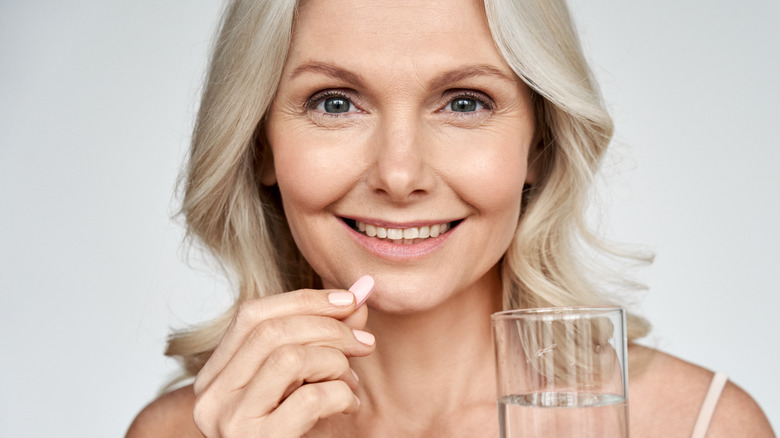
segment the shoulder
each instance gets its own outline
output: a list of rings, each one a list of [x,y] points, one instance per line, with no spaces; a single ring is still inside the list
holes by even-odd
[[[629,350],[630,361],[629,384],[630,412],[632,436],[673,436],[690,437],[715,373],[709,370],[656,350],[632,344]],[[708,438],[741,436],[762,437],[774,437],[771,427],[762,410],[749,394],[735,384],[729,381],[720,395],[707,434]]]
[[[708,431],[708,437],[714,438],[719,437],[749,436],[754,437],[776,437],[765,414],[753,398],[744,390],[732,382],[727,382],[713,415]]]
[[[195,397],[192,386],[188,385],[165,394],[152,402],[141,411],[132,423],[127,433],[126,438],[153,437],[202,437],[194,423],[192,414]]]

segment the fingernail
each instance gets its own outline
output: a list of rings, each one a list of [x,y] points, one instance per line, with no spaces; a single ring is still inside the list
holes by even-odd
[[[360,382],[358,381],[360,380],[356,372],[352,369],[350,369],[351,372],[356,381]]]
[[[357,396],[356,394],[355,397],[354,395],[358,408],[361,404],[361,401],[360,400]]]
[[[373,345],[375,342],[375,337],[370,333],[364,331],[358,330],[353,329],[353,333],[356,339],[360,342],[366,345]]]
[[[348,290],[354,294],[356,301],[356,307],[358,307],[366,301],[370,294],[374,285],[374,280],[371,276],[367,275],[357,280]]]
[[[355,300],[355,296],[351,293],[347,292],[333,292],[328,295],[328,300],[332,305],[340,307],[345,307],[350,305]]]

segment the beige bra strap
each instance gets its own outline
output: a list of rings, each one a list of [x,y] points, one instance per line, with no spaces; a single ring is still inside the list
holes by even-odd
[[[705,398],[693,431],[692,438],[704,438],[711,420],[722,391],[728,380],[727,375],[719,372],[716,372],[713,377],[711,384]]]

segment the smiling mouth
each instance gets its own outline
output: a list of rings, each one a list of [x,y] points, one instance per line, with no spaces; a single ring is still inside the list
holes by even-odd
[[[394,243],[401,244],[415,244],[431,238],[435,238],[450,231],[463,221],[461,220],[427,226],[403,228],[393,228],[383,227],[366,223],[361,221],[342,218],[351,228],[360,233],[369,237],[387,240]]]

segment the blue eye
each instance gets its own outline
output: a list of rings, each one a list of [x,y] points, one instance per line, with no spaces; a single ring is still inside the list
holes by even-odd
[[[492,109],[493,107],[489,98],[475,93],[469,92],[457,95],[445,106],[443,110],[448,112],[467,113],[472,113],[487,109],[488,110]]]
[[[481,107],[482,105],[474,99],[468,98],[458,98],[450,102],[449,109],[456,112],[471,112],[475,111]]]
[[[351,108],[351,104],[349,100],[343,97],[336,96],[325,99],[318,105],[318,109],[319,109],[327,113],[343,113],[348,112]]]
[[[312,117],[317,117],[321,120],[325,120],[331,118],[345,117],[349,118],[365,112],[352,100],[359,99],[359,95],[353,90],[345,89],[327,89],[316,93],[307,100],[305,104],[305,108],[308,114]]]

